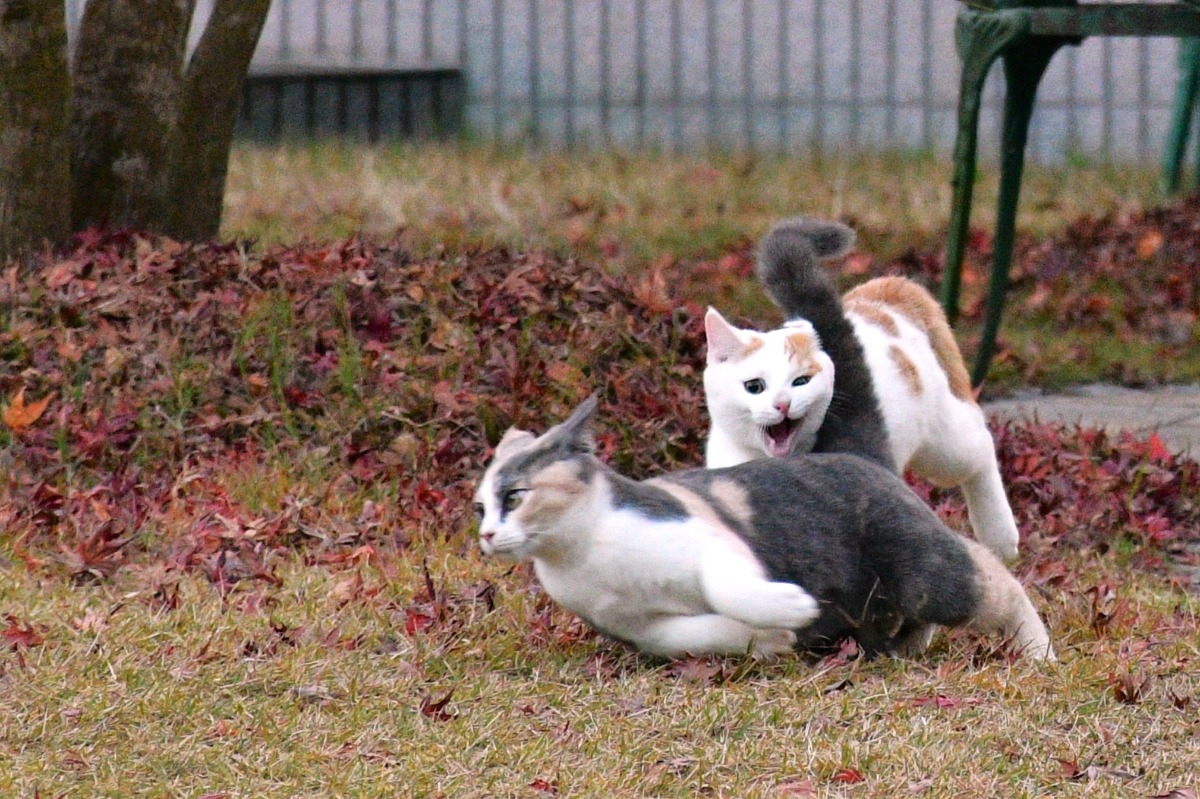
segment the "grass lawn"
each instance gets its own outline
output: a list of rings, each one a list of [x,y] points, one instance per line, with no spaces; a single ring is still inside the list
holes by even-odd
[[[227,230],[257,243],[185,245],[126,232],[86,232],[72,249],[0,272],[0,796],[7,797],[768,797],[1196,797],[1200,788],[1200,602],[1171,567],[1200,552],[1200,465],[1146,441],[1036,425],[996,425],[997,448],[1023,540],[1015,570],[1049,625],[1060,664],[1016,662],[1002,641],[949,634],[920,659],[861,659],[850,645],[828,658],[647,660],[595,635],[547,599],[527,568],[480,557],[469,500],[492,445],[509,424],[543,430],[594,388],[602,393],[598,449],[621,472],[637,477],[699,464],[704,439],[702,303],[716,302],[747,321],[774,319],[750,276],[752,241],[779,216],[800,212],[843,217],[860,227],[862,247],[843,267],[848,282],[896,270],[935,281],[946,198],[945,166],[917,156],[798,164],[769,159],[598,156],[537,158],[479,150],[239,149],[234,156]],[[1188,376],[1195,325],[1189,204],[1153,209],[1152,173],[1082,168],[1033,171],[1011,325],[994,374],[999,387],[1058,381],[1100,377],[1136,382]],[[967,529],[957,495],[915,486],[953,528]],[[978,281],[989,243],[977,235],[967,273]],[[970,338],[979,288],[971,284],[963,336]]]

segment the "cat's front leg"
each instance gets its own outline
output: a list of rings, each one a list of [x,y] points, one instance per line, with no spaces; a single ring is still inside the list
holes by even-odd
[[[639,648],[651,654],[667,657],[708,654],[737,655],[751,651],[757,657],[780,655],[791,650],[796,641],[796,635],[789,630],[779,629],[755,629],[741,622],[719,614],[703,614],[694,616],[671,616],[658,619],[647,625],[638,644]]]
[[[820,609],[815,598],[799,586],[791,583],[769,581],[763,576],[761,567],[748,557],[714,541],[704,552],[701,562],[700,576],[702,593],[712,608],[718,612],[756,628],[778,628],[794,630],[808,625],[820,615]]]

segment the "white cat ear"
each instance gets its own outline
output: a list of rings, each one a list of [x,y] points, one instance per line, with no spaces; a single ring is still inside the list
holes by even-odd
[[[513,427],[507,430],[495,448],[495,458],[500,459],[524,448],[534,441],[536,437],[532,433]]]
[[[748,343],[743,338],[740,330],[728,323],[720,313],[710,306],[705,314],[705,328],[707,343],[707,362],[711,364],[725,362],[741,354],[746,350]]]

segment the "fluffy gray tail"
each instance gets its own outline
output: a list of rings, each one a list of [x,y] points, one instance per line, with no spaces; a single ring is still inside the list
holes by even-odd
[[[841,303],[832,280],[820,265],[821,259],[839,257],[848,252],[855,240],[855,232],[841,223],[798,217],[778,222],[760,243],[757,271],[758,277],[771,297],[784,311],[789,319],[804,318],[816,324],[815,318],[830,314],[842,317]]]
[[[866,365],[862,349],[846,316],[832,279],[822,267],[820,260],[844,255],[855,242],[854,230],[839,223],[799,217],[778,222],[760,243],[757,274],[768,294],[790,319],[804,318],[812,324],[835,367],[834,399],[819,431],[814,452],[848,452],[872,459],[895,471],[899,466],[892,462],[891,451],[869,370]]]

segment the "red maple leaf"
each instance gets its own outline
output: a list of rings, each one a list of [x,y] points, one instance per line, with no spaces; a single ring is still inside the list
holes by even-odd
[[[27,622],[22,622],[12,614],[6,614],[5,619],[8,623],[7,627],[0,631],[0,635],[7,641],[11,649],[16,650],[38,646],[44,644],[44,638]]]
[[[846,784],[855,784],[865,781],[865,776],[858,769],[847,767],[843,767],[836,772],[831,779],[835,782]]]

